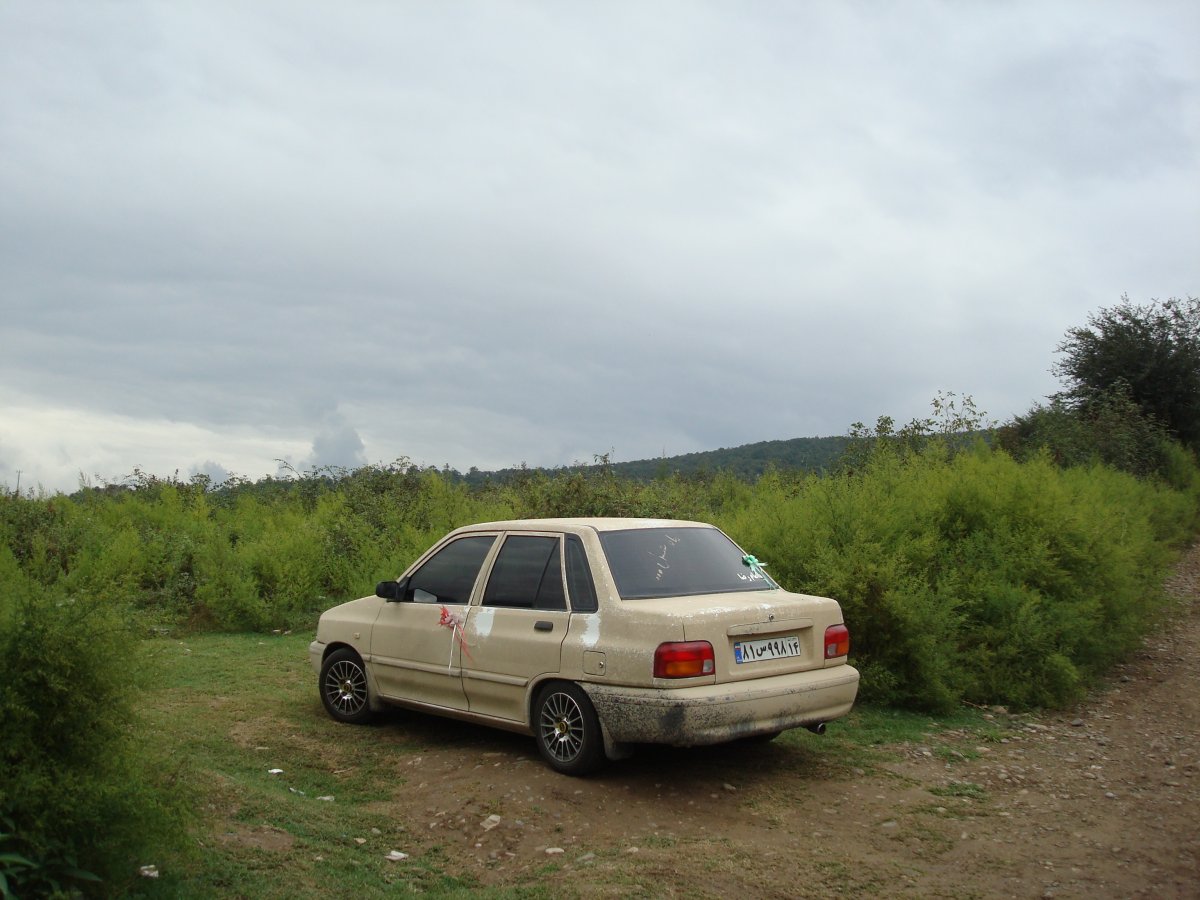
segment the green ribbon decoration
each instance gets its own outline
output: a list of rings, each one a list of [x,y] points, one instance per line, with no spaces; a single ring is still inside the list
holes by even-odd
[[[743,564],[762,577],[770,585],[777,588],[778,586],[765,571],[766,564],[760,561],[753,555],[748,554],[742,557]]]

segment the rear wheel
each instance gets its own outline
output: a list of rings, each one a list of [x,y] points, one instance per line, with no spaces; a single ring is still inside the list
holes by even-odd
[[[586,693],[574,683],[554,683],[542,689],[534,705],[533,723],[539,751],[545,761],[555,770],[568,775],[584,775],[596,770],[605,762],[603,739],[598,718]]]
[[[342,648],[332,653],[325,659],[320,672],[319,687],[323,704],[331,717],[340,722],[355,724],[365,723],[371,718],[372,712],[370,708],[365,667],[359,655],[349,648]]]

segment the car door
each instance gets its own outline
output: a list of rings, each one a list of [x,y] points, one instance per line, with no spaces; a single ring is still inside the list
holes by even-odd
[[[509,533],[505,536],[487,578],[480,603],[470,608],[467,626],[467,649],[463,661],[463,683],[470,711],[513,721],[527,720],[527,690],[531,679],[559,672],[561,648],[570,620],[566,599],[560,534]]]
[[[372,629],[371,642],[371,660],[379,690],[386,697],[466,710],[467,702],[462,683],[461,668],[465,638],[462,623],[485,561],[497,539],[497,534],[461,536],[438,549],[409,576],[403,599],[385,603]]]

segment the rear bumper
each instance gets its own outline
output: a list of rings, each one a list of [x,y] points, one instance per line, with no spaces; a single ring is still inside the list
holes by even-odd
[[[590,683],[582,684],[593,703],[609,740],[618,743],[660,743],[684,746],[713,744],[835,719],[848,713],[856,697],[860,673],[848,664],[828,668],[736,683],[671,689],[641,689]]]

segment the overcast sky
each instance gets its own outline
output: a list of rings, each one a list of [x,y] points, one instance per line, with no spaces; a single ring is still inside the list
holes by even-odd
[[[1062,333],[1115,302],[1200,294],[1200,3],[1184,2],[534,2],[8,2],[0,6],[0,484],[70,491],[84,478],[113,482],[132,472],[273,475],[281,458],[299,468],[411,460],[461,469],[566,464],[611,451],[618,462],[791,437],[844,434],[851,422],[924,415],[938,390],[970,394],[996,420],[1023,412],[1058,387],[1049,371]]]

